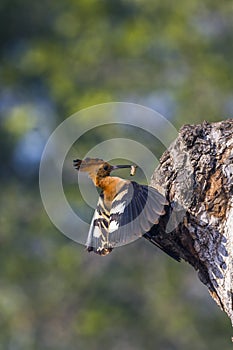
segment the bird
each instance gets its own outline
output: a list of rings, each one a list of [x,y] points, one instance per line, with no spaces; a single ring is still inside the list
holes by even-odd
[[[110,163],[99,158],[86,158],[82,160],[78,159],[73,160],[73,166],[79,172],[87,172],[95,186],[101,190],[96,209],[92,218],[86,244],[86,251],[93,252],[102,256],[108,255],[115,248],[133,241],[143,236],[152,243],[161,249],[171,257],[180,262],[179,256],[169,247],[163,246],[155,240],[148,234],[153,226],[158,225],[160,217],[165,214],[165,208],[168,204],[167,199],[156,189],[150,186],[138,184],[137,182],[124,179],[119,177],[111,176],[111,172],[120,169],[127,168],[131,168],[131,175],[135,174],[137,166],[133,165],[111,165]]]

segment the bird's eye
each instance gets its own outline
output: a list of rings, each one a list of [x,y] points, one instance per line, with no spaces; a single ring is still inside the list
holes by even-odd
[[[106,165],[102,168],[106,171],[108,170],[108,165]]]

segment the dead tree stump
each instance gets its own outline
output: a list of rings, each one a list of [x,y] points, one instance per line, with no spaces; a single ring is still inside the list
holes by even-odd
[[[233,326],[233,195],[233,119],[217,123],[205,123],[198,125],[184,125],[180,131],[178,137],[161,157],[160,164],[156,169],[152,177],[151,184],[165,194],[170,203],[165,216],[161,218],[160,222],[157,228],[151,230],[150,237],[162,247],[172,250],[175,254],[192,265],[198,272],[199,278],[208,288],[211,295],[217,303],[229,316]]]

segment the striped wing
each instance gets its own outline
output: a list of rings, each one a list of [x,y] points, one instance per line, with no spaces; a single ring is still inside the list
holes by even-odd
[[[97,207],[92,220],[86,245],[88,251],[93,251],[101,255],[105,255],[112,251],[113,248],[130,242],[142,237],[144,233],[148,232],[153,225],[157,224],[160,216],[164,214],[164,207],[167,203],[165,198],[154,188],[147,186],[140,185],[135,182],[126,182],[116,195],[112,203],[111,208],[106,208],[103,193],[101,193]]]
[[[133,181],[124,185],[114,199],[112,205],[110,212],[110,218],[108,232],[109,230],[109,235],[108,239],[111,246],[114,247],[129,243],[143,236],[143,234],[149,231],[153,225],[157,224],[161,215],[165,215],[164,207],[167,203],[166,199],[155,188],[148,186],[140,185]]]
[[[111,252],[112,248],[108,240],[108,230],[110,218],[110,212],[104,203],[104,196],[102,191],[101,193],[98,202],[96,210],[95,210],[93,218],[91,222],[87,240],[86,245],[88,252],[93,251],[98,254],[105,255]]]

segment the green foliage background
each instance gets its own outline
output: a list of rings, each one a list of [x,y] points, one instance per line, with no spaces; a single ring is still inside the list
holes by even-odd
[[[233,108],[233,45],[233,1],[199,0],[182,0],[178,2],[165,0],[60,0],[54,1],[0,0],[0,51],[1,55],[0,76],[0,150],[1,173],[0,262],[1,266],[0,285],[0,349],[18,350],[109,349],[139,350],[144,349],[182,350],[231,349],[230,337],[232,333],[230,322],[210,298],[206,289],[198,280],[194,271],[186,264],[177,264],[146,242],[140,241],[117,250],[105,258],[86,254],[81,246],[70,241],[58,232],[50,222],[42,206],[38,186],[38,169],[40,157],[45,141],[53,130],[62,120],[80,109],[99,103],[114,101],[124,101],[140,103],[162,112],[179,128],[182,124],[221,120],[232,116]],[[88,148],[94,140],[87,138],[83,147]],[[103,130],[100,137],[106,137]],[[69,191],[74,192],[71,185]]]

